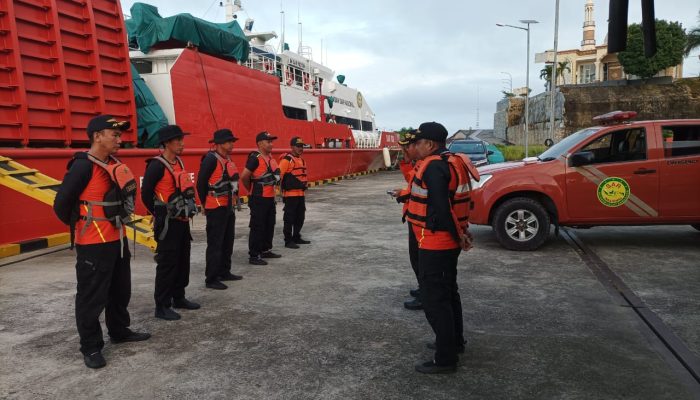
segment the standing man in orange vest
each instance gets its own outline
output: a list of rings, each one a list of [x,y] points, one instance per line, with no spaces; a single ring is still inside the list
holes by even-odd
[[[398,143],[402,149],[404,157],[400,164],[400,169],[407,183],[406,189],[395,189],[393,195],[399,203],[404,203],[402,217],[404,222],[411,190],[411,184],[417,168],[419,168],[420,162],[417,158],[415,143],[415,129],[405,133]],[[404,302],[404,308],[411,310],[419,310],[423,309],[422,303],[420,299],[420,283],[418,269],[418,244],[411,223],[408,221],[408,237],[409,259],[413,271],[415,275],[419,286],[415,289],[411,289],[409,293],[414,299]]]
[[[281,255],[271,252],[276,215],[275,192],[276,185],[280,180],[280,169],[271,154],[273,147],[273,141],[278,138],[267,132],[261,132],[255,138],[259,150],[250,153],[244,170],[241,175],[241,179],[249,194],[249,206],[251,214],[249,225],[250,229],[249,242],[249,263],[255,265],[268,265],[264,258],[280,258]]]
[[[301,157],[305,145],[300,137],[295,136],[291,140],[291,152],[284,155],[280,160],[279,164],[281,180],[281,187],[284,205],[284,212],[283,216],[284,226],[283,231],[284,235],[285,247],[295,249],[299,248],[298,244],[309,244],[310,241],[302,239],[300,232],[304,223],[305,217],[305,190],[307,190],[307,174],[305,161]]]
[[[479,177],[469,162],[460,156],[449,153],[444,146],[448,133],[444,126],[435,122],[422,123],[416,133],[416,155],[421,161],[412,182],[406,218],[412,225],[418,245],[418,266],[420,285],[420,296],[427,319],[435,334],[435,342],[427,345],[435,351],[434,359],[415,366],[417,372],[431,374],[455,372],[459,353],[463,353],[465,346],[461,301],[456,280],[458,258],[461,251],[471,249],[472,238],[468,230],[470,176]]]
[[[207,222],[206,228],[207,238],[205,284],[207,288],[218,290],[224,290],[228,287],[221,281],[234,281],[242,279],[242,276],[231,273],[231,258],[233,251],[235,228],[235,220],[234,207],[238,199],[238,192],[239,174],[236,166],[230,158],[230,154],[233,150],[234,142],[238,140],[229,129],[221,129],[214,132],[214,137],[209,142],[214,144],[215,148],[203,156],[197,180],[197,192],[206,216]]]
[[[101,368],[107,364],[101,353],[104,343],[99,317],[105,309],[105,321],[112,343],[132,342],[150,339],[150,333],[133,332],[129,328],[131,318],[127,309],[131,296],[130,253],[122,224],[133,210],[133,202],[137,185],[127,167],[113,157],[120,147],[122,131],[130,127],[129,121],[119,121],[108,115],[101,115],[90,120],[87,127],[87,134],[90,141],[90,149],[86,152],[77,152],[68,165],[68,170],[57,192],[54,204],[54,211],[60,220],[71,227],[71,233],[75,232],[77,291],[75,302],[75,313],[80,342],[80,350],[84,357],[84,364],[90,368]],[[121,178],[129,176],[127,180]]]
[[[158,244],[155,259],[157,263],[154,294],[155,304],[155,317],[165,320],[179,320],[181,316],[170,307],[192,310],[200,309],[200,305],[185,298],[185,289],[189,283],[191,238],[189,224],[190,218],[196,214],[195,193],[193,182],[180,157],[184,150],[184,136],[189,135],[176,125],[168,125],[158,131],[159,142],[163,149],[162,154],[148,160],[142,184],[141,198],[145,206],[154,217],[154,235]]]

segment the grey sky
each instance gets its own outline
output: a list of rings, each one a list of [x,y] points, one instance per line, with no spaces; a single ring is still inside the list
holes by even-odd
[[[477,126],[477,107],[479,111],[478,127],[492,128],[495,106],[507,84],[502,81],[510,72],[514,87],[525,87],[526,47],[526,31],[497,27],[496,22],[519,25],[518,20],[533,19],[541,22],[531,27],[530,86],[535,94],[544,91],[544,82],[538,78],[543,64],[534,64],[534,54],[553,48],[555,0],[508,0],[472,1],[363,0],[347,1],[325,0],[261,1],[243,0],[244,11],[238,14],[242,23],[248,16],[255,19],[254,31],[281,31],[280,4],[284,7],[286,15],[286,41],[294,51],[298,44],[297,13],[301,15],[304,45],[312,46],[315,61],[321,61],[321,44],[323,40],[323,61],[338,74],[346,75],[346,83],[361,90],[376,114],[377,125],[382,129],[398,129],[404,126],[416,126],[427,119],[442,122],[450,132]],[[560,11],[559,50],[580,48],[585,0],[561,0]],[[163,17],[185,12],[212,21],[223,22],[224,12],[218,1],[152,0],[146,2],[157,7]],[[657,18],[681,22],[686,30],[698,25],[698,0],[655,1]],[[596,0],[594,13],[596,22],[596,44],[602,44],[607,32],[608,0]],[[700,51],[696,49],[684,63],[684,76],[700,76]],[[631,0],[629,23],[641,22],[640,0]],[[123,1],[122,5],[126,15],[134,1]]]

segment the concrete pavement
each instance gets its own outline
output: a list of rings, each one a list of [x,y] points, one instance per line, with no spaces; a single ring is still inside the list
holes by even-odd
[[[386,172],[308,190],[307,221],[302,234],[313,242],[297,250],[283,248],[281,233],[282,208],[279,204],[275,250],[284,256],[263,267],[247,265],[248,211],[238,213],[232,271],[245,276],[224,291],[204,289],[204,218],[197,216],[193,233],[192,269],[188,297],[203,304],[200,311],[182,311],[183,320],[170,322],[153,319],[153,284],[155,265],[150,254],[140,247],[132,264],[132,328],[149,330],[154,336],[146,342],[105,346],[106,367],[100,370],[87,370],[80,356],[73,312],[75,285],[74,254],[66,250],[0,268],[0,398],[15,399],[67,398],[140,399],[422,399],[689,399],[694,398],[641,333],[633,310],[616,305],[571,247],[562,239],[557,237],[539,251],[530,253],[510,252],[499,247],[489,227],[473,227],[477,248],[460,257],[458,281],[461,289],[468,346],[456,375],[426,376],[414,372],[413,365],[432,358],[424,344],[434,339],[422,312],[404,310],[402,303],[416,282],[407,260],[406,227],[400,223],[400,208],[384,191],[405,184],[399,172]],[[699,233],[688,227],[674,227],[675,240],[655,242],[653,253],[637,253],[634,265],[621,263],[625,275],[659,308],[675,299],[665,295],[681,285],[685,293],[698,293],[697,245]],[[689,274],[683,278],[662,278],[665,268],[658,267],[657,279],[646,278],[644,272],[657,255],[680,254],[669,274]],[[585,233],[605,258],[618,253],[609,242],[615,231],[599,237],[594,229]],[[698,319],[679,324],[679,330],[697,352]],[[668,307],[669,322],[674,319],[674,307]],[[684,304],[681,308],[697,313],[697,308]]]

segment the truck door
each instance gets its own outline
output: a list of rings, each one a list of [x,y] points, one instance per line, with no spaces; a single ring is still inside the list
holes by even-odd
[[[694,124],[677,124],[669,123],[657,127],[661,129],[661,137],[663,137],[663,159],[660,164],[660,209],[662,217],[700,217],[700,123]]]
[[[627,127],[603,133],[590,140],[569,157],[566,176],[567,206],[572,219],[583,222],[632,223],[652,221],[658,217],[659,187],[659,171],[658,160],[649,158],[646,128],[642,127]],[[579,164],[574,166],[576,158]]]

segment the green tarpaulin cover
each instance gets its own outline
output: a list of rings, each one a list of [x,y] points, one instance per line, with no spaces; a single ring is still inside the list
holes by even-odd
[[[132,64],[131,68],[137,115],[138,136],[138,147],[143,148],[155,148],[159,147],[158,138],[156,134],[161,127],[168,125],[167,119],[152,93],[133,65]]]
[[[247,60],[250,48],[247,38],[236,21],[225,23],[214,23],[202,20],[186,13],[164,18],[159,15],[156,7],[141,3],[136,3],[130,8],[131,18],[125,21],[127,29],[130,46],[137,47],[144,53],[148,53],[152,47],[158,43],[172,41],[180,42],[184,45],[190,42],[205,53],[230,57],[242,62]]]

